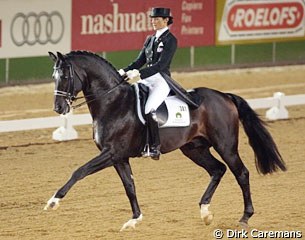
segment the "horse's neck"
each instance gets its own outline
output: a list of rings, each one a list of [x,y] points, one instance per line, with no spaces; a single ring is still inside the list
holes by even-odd
[[[102,91],[106,91],[113,88],[121,82],[121,79],[118,79],[116,75],[115,77],[115,73],[111,72],[101,71],[102,68],[97,71],[93,73],[91,72],[87,73],[88,77],[88,82],[89,86],[88,90],[89,90],[94,93],[95,91],[99,92]]]
[[[84,58],[74,57],[71,59],[74,64],[74,70],[77,72],[83,72],[86,77],[82,79],[84,84],[86,85],[83,90],[93,93],[96,91],[106,90],[111,88],[121,81],[121,79],[119,79],[119,75],[116,71],[107,61],[102,59],[98,60],[93,56],[89,55],[84,55]]]
[[[110,66],[106,61],[101,63],[98,68],[95,61],[90,62],[92,58],[88,57],[87,59],[86,68],[82,67],[84,62],[83,63],[83,58],[76,58],[75,61],[76,65],[84,71],[86,72],[86,77],[83,82],[83,93],[86,99],[88,107],[93,118],[100,117],[113,109],[115,110],[120,107],[121,104],[125,104],[126,101],[133,97],[131,93],[131,87],[128,83],[122,82],[123,80],[119,76],[115,69]],[[131,107],[132,103],[129,104]]]
[[[111,114],[115,111],[128,111],[129,108],[133,108],[133,100],[134,96],[130,85],[125,83],[116,83],[111,85],[108,89],[99,90],[96,88],[92,89],[88,92],[84,91],[83,92],[86,97],[88,107],[93,119],[97,118],[101,118],[107,115]]]
[[[80,62],[76,65],[84,71],[86,76],[83,80],[83,91],[84,95],[89,95],[87,96],[94,95],[99,95],[103,92],[106,92],[118,85],[122,80],[117,77],[119,76],[115,71],[115,70],[110,68],[110,66],[105,63],[103,63],[99,66],[98,66],[91,61],[88,61],[88,63],[86,63],[86,68],[80,66],[82,66],[81,62]]]

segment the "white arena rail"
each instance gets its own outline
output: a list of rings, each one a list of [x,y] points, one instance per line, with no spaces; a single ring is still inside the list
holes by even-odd
[[[286,119],[289,118],[289,114],[287,108],[286,110],[286,106],[301,105],[305,104],[305,95],[302,94],[298,95],[285,96],[285,94],[281,92],[277,92],[275,93],[274,93],[273,97],[254,99],[247,100],[248,104],[254,109],[263,109],[270,108],[270,109],[266,111],[266,118],[270,120]]]
[[[73,126],[92,124],[92,119],[90,114],[76,114],[78,115],[69,114],[55,117],[51,117],[28,119],[16,120],[0,121],[0,132],[8,132],[28,130],[51,128],[58,127],[53,133],[53,139],[59,141],[75,139],[79,136]],[[285,106],[301,105],[305,104],[305,95],[297,95],[285,96],[285,93],[278,92],[274,93],[273,97],[246,100],[253,109],[270,109],[266,111],[266,118],[270,120],[287,119],[289,115],[288,111]]]

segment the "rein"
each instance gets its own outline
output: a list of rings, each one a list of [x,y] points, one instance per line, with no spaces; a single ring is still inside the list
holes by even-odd
[[[123,81],[122,81],[115,86],[106,92],[102,94],[97,95],[96,97],[92,99],[87,101],[87,100],[84,101],[76,105],[72,106],[71,105],[72,109],[74,109],[78,108],[84,105],[94,101],[101,97],[102,97],[110,93],[118,87],[123,83],[125,82]],[[72,100],[75,101],[79,99],[82,99],[83,98],[92,96],[93,94],[89,95],[85,95],[81,97],[77,97]]]
[[[75,101],[80,99],[89,97],[94,96],[94,94],[86,95],[85,95],[81,97],[76,97],[74,94],[74,85],[75,83],[74,78],[74,74],[73,66],[70,64],[68,65],[69,69],[69,76],[64,78],[68,79],[68,91],[65,91],[55,90],[54,93],[55,96],[61,96],[65,97],[68,103],[72,109],[76,109],[82,106],[91,102],[95,101],[101,97],[102,97],[110,93],[118,87],[123,83],[126,82],[123,80],[120,82],[115,86],[106,92],[99,94],[92,99],[90,100],[86,100],[76,105],[72,106],[72,103]],[[75,72],[77,76],[81,83],[83,89],[83,82],[77,72]],[[56,70],[58,70],[62,68],[56,67],[53,68]]]

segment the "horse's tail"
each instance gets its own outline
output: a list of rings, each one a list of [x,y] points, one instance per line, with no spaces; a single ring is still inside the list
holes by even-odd
[[[252,109],[244,99],[234,94],[226,93],[232,100],[236,106],[238,111],[239,118],[249,139],[250,144],[255,153],[255,158],[257,171],[263,174],[273,173],[279,169],[286,172],[286,166],[271,135],[265,126],[266,124],[263,120],[259,118],[258,114]]]

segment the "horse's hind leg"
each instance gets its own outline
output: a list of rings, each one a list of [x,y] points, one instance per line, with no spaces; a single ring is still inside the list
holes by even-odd
[[[244,213],[241,219],[240,220],[240,224],[247,227],[249,218],[254,214],[254,210],[252,202],[250,189],[249,178],[249,172],[241,160],[239,155],[237,151],[237,149],[233,151],[220,150],[218,149],[217,151],[221,156],[223,159],[227,164],[234,175],[242,191],[244,202]]]
[[[226,171],[226,166],[215,158],[210,152],[208,144],[206,144],[204,140],[202,141],[198,140],[187,144],[180,148],[184,155],[185,155],[198,165],[204,168],[209,174],[211,178],[210,182],[199,203],[201,210],[201,216],[207,226],[212,222],[213,217],[212,213],[208,209],[213,195],[216,189],[219,184],[222,177]]]
[[[239,125],[238,114],[236,110],[234,105],[223,105],[222,108],[219,104],[217,111],[214,111],[214,116],[212,110],[210,110],[209,119],[211,126],[207,132],[210,142],[213,147],[221,157],[230,169],[234,175],[242,191],[244,203],[244,213],[240,221],[241,225],[247,225],[249,218],[253,215],[254,211],[251,197],[249,179],[249,172],[243,163],[238,153],[238,141]]]

